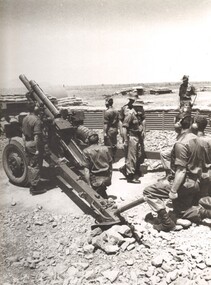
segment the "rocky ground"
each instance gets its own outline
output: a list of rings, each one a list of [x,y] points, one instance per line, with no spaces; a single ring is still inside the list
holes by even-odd
[[[8,195],[15,197],[8,203],[4,202],[0,196],[2,206],[0,212],[0,248],[1,252],[0,265],[1,284],[6,285],[32,284],[46,285],[53,284],[57,285],[110,284],[123,285],[146,284],[151,285],[164,284],[182,285],[211,284],[211,224],[209,220],[204,221],[203,225],[188,225],[184,227],[177,225],[176,230],[170,233],[159,233],[153,229],[152,225],[144,221],[145,215],[150,212],[148,205],[144,204],[129,210],[122,214],[129,223],[134,225],[135,235],[139,242],[135,240],[131,230],[127,225],[121,226],[115,226],[102,233],[99,229],[91,230],[94,221],[92,217],[75,210],[68,209],[68,212],[58,210],[55,205],[49,210],[51,191],[37,197],[29,197],[28,191],[25,195],[25,200],[31,200],[30,205],[25,201],[21,204],[18,199],[22,192],[15,186],[9,186],[9,182],[4,182],[3,187],[13,187],[12,191],[17,190],[17,195],[8,191]],[[144,186],[152,183],[163,175],[159,161],[145,161],[149,171],[142,179],[141,186],[127,184],[118,171],[114,171],[113,179],[108,193],[116,196],[116,201],[118,206],[126,203],[141,195]],[[146,149],[151,150],[160,150],[172,146],[176,135],[172,132],[165,132],[153,131],[146,134]],[[55,190],[57,200],[61,198],[59,191]],[[119,168],[117,162],[115,169]],[[1,141],[1,146],[5,143]],[[46,199],[50,200],[44,203]]]

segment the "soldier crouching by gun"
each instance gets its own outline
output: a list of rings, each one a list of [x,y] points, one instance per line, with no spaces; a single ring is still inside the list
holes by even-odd
[[[39,113],[39,108],[33,103],[29,103],[28,107],[29,113],[23,120],[22,130],[23,134],[23,139],[25,144],[25,148],[29,159],[29,170],[30,176],[29,174],[30,180],[30,193],[33,195],[41,194],[46,192],[46,190],[40,188],[40,172],[42,167],[43,159],[43,147],[44,149],[43,141],[42,124],[41,120],[38,115]]]
[[[108,196],[106,192],[107,186],[111,186],[112,168],[112,158],[109,150],[107,146],[103,146],[98,144],[99,140],[99,136],[95,133],[91,133],[88,137],[88,141],[89,145],[88,147],[84,149],[84,153],[87,159],[86,158],[86,163],[84,171],[85,179],[88,184],[101,196],[107,200]]]

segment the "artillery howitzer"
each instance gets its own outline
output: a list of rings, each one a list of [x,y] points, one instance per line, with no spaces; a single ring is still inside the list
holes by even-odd
[[[44,159],[52,166],[56,167],[57,171],[57,180],[59,185],[70,185],[77,193],[78,198],[87,205],[87,203],[97,221],[97,226],[106,227],[114,224],[127,223],[120,213],[144,202],[143,197],[116,210],[104,199],[85,182],[83,172],[85,157],[82,150],[79,146],[79,141],[85,142],[89,132],[87,128],[82,125],[84,117],[82,111],[74,111],[70,116],[68,120],[61,117],[61,113],[59,110],[43,91],[35,81],[29,81],[24,75],[20,75],[19,78],[28,90],[26,96],[29,102],[32,101],[38,105],[41,111],[40,115],[43,122],[44,136],[46,144]],[[25,149],[25,145],[22,136],[21,125],[24,116],[20,114],[18,119],[15,123],[11,122],[7,123],[4,128],[6,135],[9,140],[3,151],[3,167],[10,181],[19,186],[26,186],[29,181],[28,157]],[[151,158],[150,151],[147,156]]]
[[[87,128],[81,125],[84,119],[82,111],[75,112],[70,116],[69,120],[62,119],[59,111],[35,81],[28,81],[24,75],[20,75],[19,77],[29,92],[26,95],[27,99],[36,103],[41,108],[41,118],[43,122],[44,136],[46,142],[45,153],[44,157],[48,164],[56,167],[57,179],[61,183],[65,185],[69,184],[78,194],[78,196],[84,203],[84,199],[93,211],[98,223],[119,223],[120,219],[114,214],[114,210],[110,209],[106,201],[83,180],[83,166],[85,161],[85,157],[82,150],[78,145],[78,138],[83,138],[84,142],[88,132]],[[6,135],[9,140],[3,151],[3,167],[10,181],[19,186],[26,186],[29,181],[28,157],[24,145],[24,141],[22,137],[21,126],[23,116],[19,115],[19,119],[15,124],[11,123],[7,123],[4,128]]]

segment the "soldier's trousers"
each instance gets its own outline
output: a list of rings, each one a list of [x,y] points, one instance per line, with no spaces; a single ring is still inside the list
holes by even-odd
[[[117,136],[118,132],[117,128],[109,128],[107,135],[108,133],[108,135],[104,141],[104,144],[109,147],[109,148],[111,151],[111,155],[114,161],[115,157],[117,148]]]
[[[165,151],[161,151],[160,153],[160,156],[163,167],[165,171],[169,171],[170,173],[171,169],[171,149]]]
[[[185,183],[181,187],[178,192],[178,198],[172,201],[174,212],[178,218],[184,218],[189,219],[193,221],[193,219],[200,219],[199,212],[199,206],[193,206],[193,202],[197,193],[199,192],[199,186],[198,182],[188,178],[187,177]],[[171,188],[170,183],[166,182],[158,182],[146,188],[145,188],[143,193],[145,201],[149,204],[153,211],[157,212],[162,209],[165,209],[165,204],[164,200],[169,199],[169,195]]]
[[[112,173],[109,169],[108,171],[96,174],[91,173],[90,176],[90,182],[93,189],[101,196],[106,199],[108,198],[106,191],[107,190],[107,186],[110,186],[111,184]]]
[[[138,175],[140,171],[140,164],[144,162],[144,146],[143,142],[140,142],[140,140],[138,137],[130,135],[129,138],[127,153],[125,165],[125,168],[127,176],[133,176],[137,174]]]
[[[43,159],[43,149],[44,148],[40,147],[38,155],[35,155],[36,150],[34,141],[28,141],[30,142],[26,142],[26,147],[27,153],[29,160],[29,164],[28,168],[29,172],[29,181],[30,185],[32,188],[36,188],[40,180],[40,172],[42,167]]]

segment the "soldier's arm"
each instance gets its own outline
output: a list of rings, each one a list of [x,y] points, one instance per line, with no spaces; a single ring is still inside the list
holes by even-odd
[[[196,89],[192,84],[191,86],[191,95],[196,95],[197,94]]]
[[[36,144],[36,153],[34,154],[38,154],[39,152],[39,146],[41,142],[41,134],[35,134],[34,136],[34,140]]]
[[[123,121],[122,123],[123,119],[123,110],[122,109],[123,109],[122,107],[120,111],[119,114],[119,119],[118,117],[119,121],[119,124],[118,125],[121,137],[123,138],[122,127],[122,125]]]
[[[107,136],[108,130],[108,124],[104,122],[104,136]]]
[[[90,163],[90,161],[87,149],[83,149],[85,150],[83,151],[86,157],[85,161],[84,162],[84,176],[85,180],[89,186],[91,186],[90,179],[90,166],[91,168]]]
[[[104,128],[103,126],[104,132],[104,136],[107,136],[108,130],[109,120],[109,116],[108,112],[105,112],[104,117]]]
[[[175,143],[174,150],[175,160],[174,165],[175,163],[175,177],[171,189],[169,197],[172,199],[178,198],[177,197],[177,193],[180,187],[181,187],[185,180],[187,168],[186,168],[188,161],[188,151],[186,147],[183,144],[179,143]]]
[[[144,138],[146,135],[146,122],[145,118],[142,122],[143,130]]]
[[[125,118],[122,125],[122,133],[123,139],[125,144],[128,144],[128,130],[130,123],[132,119],[132,114],[128,114]]]
[[[170,191],[170,198],[177,198],[177,194],[179,189],[182,185],[184,182],[186,175],[186,167],[181,166],[177,166],[176,170],[175,175],[174,181]]]
[[[88,168],[86,166],[84,169],[84,176],[86,181],[89,186],[91,186],[90,179],[90,172]]]

